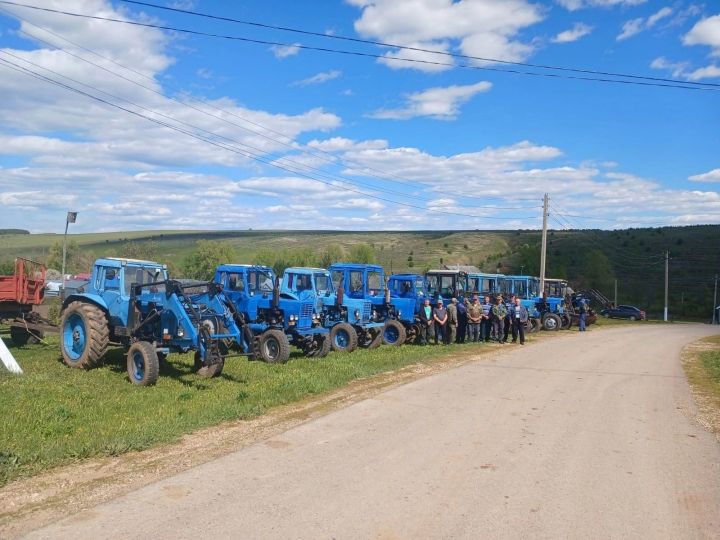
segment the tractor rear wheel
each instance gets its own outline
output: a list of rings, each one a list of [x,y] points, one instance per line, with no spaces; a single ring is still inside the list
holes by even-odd
[[[90,369],[97,366],[106,351],[109,339],[108,321],[104,312],[96,305],[80,301],[73,301],[63,311],[61,322],[61,347],[63,359],[68,366],[75,368]]]
[[[562,325],[562,321],[558,315],[553,313],[548,313],[543,316],[542,321],[542,326],[543,330],[550,331],[556,331],[560,329]]]
[[[528,320],[529,328],[529,330],[528,328],[529,333],[535,333],[541,330],[542,326],[540,319],[533,317]]]
[[[383,336],[383,342],[388,345],[395,346],[403,345],[406,341],[406,331],[403,324],[396,320],[388,320],[385,325],[382,332]]]
[[[564,314],[560,316],[562,325],[561,328],[563,330],[567,330],[571,328],[572,327],[572,323],[573,321],[571,316],[567,314]]]
[[[10,329],[10,335],[13,342],[16,346],[23,346],[27,344],[35,344],[39,343],[43,336],[42,332],[31,332],[24,328],[17,326],[12,326]]]
[[[202,378],[211,378],[219,376],[221,374],[224,367],[224,358],[221,357],[217,358],[208,358],[209,362],[203,363],[203,362],[200,356],[200,351],[196,351],[194,357],[194,368],[198,376]],[[208,351],[207,355],[212,357],[213,353]]]
[[[260,337],[259,344],[259,353],[263,361],[270,363],[286,363],[289,358],[290,347],[288,339],[283,331],[275,329],[265,331]]]
[[[137,341],[132,344],[129,349],[127,355],[127,370],[131,383],[141,386],[147,386],[154,385],[158,379],[159,369],[159,359],[155,347],[152,343],[144,341]]]
[[[344,322],[334,325],[330,332],[330,340],[332,348],[337,352],[344,352],[349,353],[355,350],[358,345],[358,336],[356,330],[349,324]]]

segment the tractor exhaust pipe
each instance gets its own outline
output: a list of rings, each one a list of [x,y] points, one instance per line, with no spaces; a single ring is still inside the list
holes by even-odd
[[[336,294],[336,306],[339,306],[343,304],[344,296],[344,277],[340,279],[340,280]]]
[[[386,305],[390,304],[390,291],[388,286],[389,278],[387,277],[385,278],[384,297],[384,302]]]
[[[273,289],[272,302],[272,307],[276,309],[279,305],[279,280],[280,282],[278,275],[277,277],[276,275]]]

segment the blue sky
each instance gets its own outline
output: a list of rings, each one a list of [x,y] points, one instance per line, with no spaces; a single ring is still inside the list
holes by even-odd
[[[428,0],[266,1],[158,0],[149,3],[248,21],[481,58],[485,61],[358,43],[244,25],[112,0],[17,0],[25,4],[74,13],[286,44],[275,46],[222,39],[0,4],[0,225],[40,232],[61,231],[66,210],[80,211],[74,232],[144,229],[502,229],[540,227],[540,200],[546,191],[551,197],[551,227],[616,227],[720,223],[720,8],[716,2],[629,0]],[[671,79],[700,90],[521,75],[498,70],[580,74],[514,66],[498,60]],[[307,50],[294,45],[362,52],[382,59]],[[401,60],[441,61],[443,66]]]

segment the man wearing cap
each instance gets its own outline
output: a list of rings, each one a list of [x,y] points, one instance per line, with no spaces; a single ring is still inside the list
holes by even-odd
[[[467,312],[468,324],[467,322],[468,333],[467,338],[469,342],[477,342],[482,340],[481,329],[481,325],[483,318],[483,307],[480,303],[477,295],[473,295],[472,303],[467,306]]]
[[[486,342],[489,342],[491,337],[492,331],[492,310],[493,304],[491,301],[490,296],[485,296],[482,306],[483,313],[481,318],[480,339]]]
[[[495,304],[492,308],[492,320],[493,330],[496,341],[503,344],[504,325],[507,313],[507,309],[503,301],[502,295],[498,295]]]
[[[454,344],[457,336],[458,318],[457,298],[453,297],[446,310],[447,311],[446,338],[445,344]]]
[[[438,298],[436,306],[433,310],[433,317],[435,332],[435,345],[439,344],[440,342],[445,343],[447,316],[447,311],[443,304],[442,298]]]

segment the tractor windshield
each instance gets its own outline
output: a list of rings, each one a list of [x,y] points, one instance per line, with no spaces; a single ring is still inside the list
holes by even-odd
[[[343,279],[343,273],[342,271],[334,270],[336,271],[332,271],[331,277],[333,285],[336,290],[340,288],[340,284]]]
[[[160,282],[167,280],[167,274],[163,269],[155,267],[154,268],[144,267],[134,267],[126,266],[124,269],[124,290],[126,295],[130,296],[134,285],[141,285]],[[108,278],[107,273],[106,275],[106,281]]]
[[[417,277],[415,281],[415,290],[417,295],[422,296],[424,295],[424,281],[421,277]]]
[[[349,293],[354,296],[352,297],[362,298],[363,294],[363,271],[350,271],[350,289]]]
[[[527,298],[528,294],[528,289],[526,280],[515,280],[514,287],[514,294],[522,298]]]
[[[468,292],[476,293],[482,291],[482,287],[481,283],[483,278],[477,277],[468,277],[468,283],[467,288]]]
[[[273,280],[272,276],[269,272],[262,270],[253,270],[248,272],[248,284],[250,292],[262,294],[272,292],[273,288]]]
[[[436,295],[439,289],[439,277],[436,275],[427,275],[427,288],[429,295],[433,296]]]
[[[314,279],[316,294],[320,296],[325,296],[331,294],[333,291],[333,285],[331,280],[329,274],[323,273],[314,273]]]
[[[368,293],[372,296],[377,296],[382,293],[383,285],[382,281],[383,281],[381,272],[375,271],[368,271]]]
[[[245,287],[243,275],[240,273],[230,272],[232,273],[228,273],[226,277],[224,275],[221,282],[226,283],[228,290],[235,291],[244,291]]]
[[[310,274],[294,273],[290,273],[288,276],[288,288],[292,291],[298,293],[304,291],[312,290],[312,283]]]

